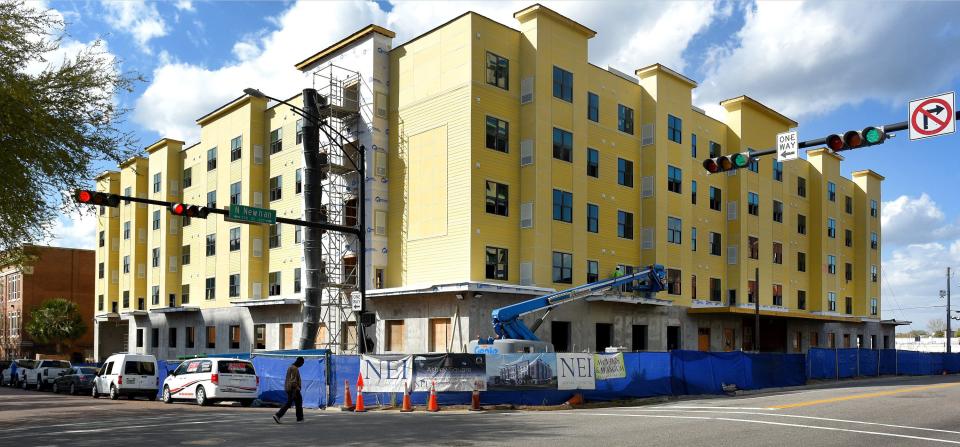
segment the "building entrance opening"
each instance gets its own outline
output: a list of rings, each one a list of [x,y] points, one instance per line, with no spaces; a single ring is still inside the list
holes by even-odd
[[[553,321],[551,324],[551,342],[553,345],[556,352],[570,352],[570,322],[560,321]]]
[[[667,326],[667,350],[675,350],[680,349],[680,326]]]

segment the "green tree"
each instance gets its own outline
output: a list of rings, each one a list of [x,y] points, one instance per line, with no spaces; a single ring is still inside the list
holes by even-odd
[[[37,308],[32,311],[30,320],[25,325],[26,332],[37,342],[44,344],[55,344],[58,355],[61,351],[61,347],[64,342],[74,340],[80,337],[86,332],[87,328],[79,311],[78,305],[74,302],[61,298],[54,298],[44,302]]]
[[[136,142],[131,133],[119,129],[128,110],[117,105],[116,93],[132,90],[134,83],[143,79],[137,74],[120,72],[118,62],[105,48],[105,44],[99,39],[70,56],[61,46],[66,28],[60,15],[48,10],[40,10],[21,1],[0,1],[0,138],[0,166],[4,167],[0,181],[0,262],[18,262],[21,258],[20,246],[48,237],[51,225],[65,208],[64,192],[92,185],[94,161],[120,162],[135,153]]]

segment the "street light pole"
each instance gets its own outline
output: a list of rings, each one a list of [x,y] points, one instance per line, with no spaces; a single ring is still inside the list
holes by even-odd
[[[320,124],[318,117],[319,112],[318,95],[316,89],[306,88],[303,92],[304,119],[302,128],[304,165],[303,170],[304,219],[310,222],[319,222],[323,220],[322,211],[322,174],[320,165],[319,146]],[[320,286],[321,276],[325,274],[322,263],[322,231],[307,226],[303,241],[306,278],[304,290],[304,319],[301,330],[300,349],[312,349],[316,347],[316,335],[319,329],[322,299]]]

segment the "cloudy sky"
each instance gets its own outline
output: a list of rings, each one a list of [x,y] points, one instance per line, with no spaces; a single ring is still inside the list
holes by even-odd
[[[798,121],[801,140],[832,132],[906,120],[907,100],[958,89],[960,79],[960,2],[740,2],[542,1],[546,5],[599,32],[590,42],[590,62],[628,72],[659,61],[698,81],[694,103],[715,114],[720,100],[746,93]],[[57,10],[68,21],[66,47],[78,47],[101,37],[126,70],[136,70],[149,80],[117,101],[134,109],[127,126],[146,145],[164,136],[194,142],[200,132],[193,120],[237,96],[245,86],[256,86],[277,96],[293,95],[298,78],[292,64],[371,22],[396,31],[395,44],[402,43],[470,9],[513,27],[517,25],[511,14],[532,2],[332,2],[310,1],[260,2],[205,2],[185,0],[153,3],[92,1],[32,3]],[[883,193],[883,317],[914,320],[913,328],[925,328],[927,320],[944,315],[938,291],[945,287],[945,267],[960,268],[960,134],[911,143],[903,133],[882,146],[846,153],[843,174],[870,168],[886,176]],[[56,223],[54,245],[94,247],[95,221],[87,217],[65,216]],[[960,275],[952,284],[960,296]]]

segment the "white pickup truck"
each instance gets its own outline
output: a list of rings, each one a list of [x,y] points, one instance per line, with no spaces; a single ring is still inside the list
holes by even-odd
[[[29,389],[32,385],[37,391],[41,390],[45,387],[51,385],[61,372],[65,371],[71,368],[70,362],[61,360],[38,360],[33,362],[32,367],[28,369],[23,369],[23,380],[21,383],[23,389]]]

